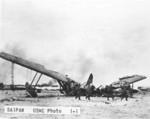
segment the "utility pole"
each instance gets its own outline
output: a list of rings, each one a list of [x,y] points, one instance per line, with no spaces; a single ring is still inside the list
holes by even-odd
[[[11,63],[11,87],[10,87],[13,91],[14,89],[14,63]]]

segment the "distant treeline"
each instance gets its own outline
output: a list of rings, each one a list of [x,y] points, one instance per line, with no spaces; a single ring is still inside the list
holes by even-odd
[[[25,85],[10,85],[2,83],[0,83],[0,90],[25,90]],[[43,84],[38,84],[37,87],[58,87],[58,85],[50,85],[45,83]],[[32,85],[33,87],[36,85]]]

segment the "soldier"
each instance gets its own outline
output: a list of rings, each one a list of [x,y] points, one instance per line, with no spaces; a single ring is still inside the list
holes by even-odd
[[[130,92],[130,84],[126,83],[128,82],[123,81],[121,87],[121,99],[122,101],[124,97],[126,100],[127,102],[128,100],[128,99]]]
[[[86,92],[85,98],[89,100],[91,99],[89,98],[93,95],[95,88],[95,86],[91,84],[92,85],[88,85],[86,89],[85,88]]]
[[[104,90],[104,94],[107,98],[108,101],[111,96],[112,100],[114,100],[113,89],[112,85],[110,85],[108,86],[107,84]]]
[[[76,84],[74,88],[75,99],[77,99],[81,100],[81,97],[80,99],[82,91],[81,90],[80,84]]]

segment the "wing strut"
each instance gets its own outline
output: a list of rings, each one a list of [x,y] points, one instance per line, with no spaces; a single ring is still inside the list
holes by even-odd
[[[37,85],[42,75],[41,73],[34,87],[34,89]]]
[[[35,84],[33,88],[33,85],[32,85],[34,81],[37,76],[38,72],[37,71],[33,78],[30,85],[28,84],[27,83],[25,87],[26,87],[27,94],[31,97],[37,97],[38,95],[37,96],[37,91],[36,87],[38,83],[41,78],[42,74],[41,73],[39,77],[38,78],[38,79]]]
[[[38,73],[37,71],[36,74],[35,74],[31,83],[30,85],[31,87]]]

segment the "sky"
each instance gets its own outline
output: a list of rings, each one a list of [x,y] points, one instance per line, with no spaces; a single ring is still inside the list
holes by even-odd
[[[94,82],[95,86],[109,84],[114,81],[118,80],[119,77],[136,74],[143,75],[148,78],[136,84],[139,85],[149,86],[150,84],[149,78],[150,72],[150,20],[150,15],[149,0],[83,0],[12,0],[1,0],[0,7],[1,5],[0,16],[0,27],[1,25],[0,34],[0,51],[4,51],[18,56],[41,64],[47,68],[65,74],[67,74],[73,79],[80,82],[85,82],[88,78],[89,74],[93,72],[94,78]],[[19,66],[15,66],[15,83],[24,83],[32,78],[34,73],[26,69]],[[5,83],[10,82],[10,71],[11,64],[5,61],[0,59],[0,66],[4,68],[0,68],[0,81],[4,81]],[[47,77],[43,77],[41,82],[50,80]]]

